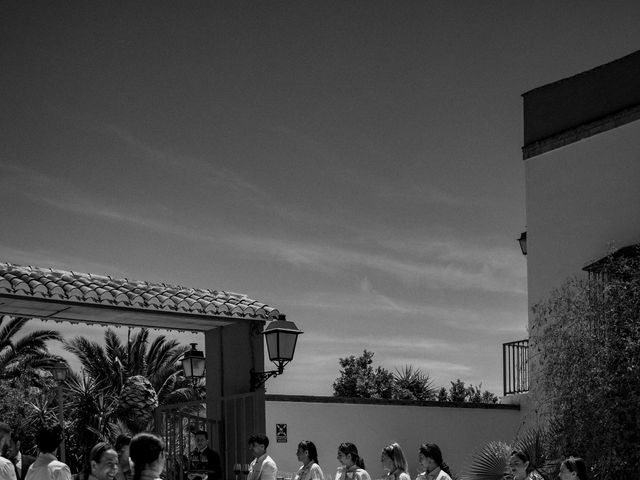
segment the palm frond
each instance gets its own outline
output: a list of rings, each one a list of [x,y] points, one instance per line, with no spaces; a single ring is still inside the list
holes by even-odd
[[[510,446],[503,442],[490,442],[481,449],[473,454],[469,465],[464,473],[460,478],[462,480],[502,480],[507,470],[508,459],[512,450]]]

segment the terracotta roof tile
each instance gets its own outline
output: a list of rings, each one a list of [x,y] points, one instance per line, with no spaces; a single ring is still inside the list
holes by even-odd
[[[118,307],[141,308],[155,311],[166,310],[180,313],[232,317],[242,317],[269,320],[278,316],[279,311],[242,294],[218,290],[196,289],[170,285],[113,278],[108,276],[28,266],[23,266],[0,262],[0,294],[15,296],[47,298],[74,302],[101,303]]]

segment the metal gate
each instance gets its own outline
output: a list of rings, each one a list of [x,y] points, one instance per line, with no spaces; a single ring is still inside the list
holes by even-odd
[[[200,400],[178,404],[158,406],[155,412],[155,418],[156,432],[161,435],[166,445],[166,480],[184,480],[184,473],[188,468],[188,460],[192,451],[195,447],[194,432],[201,430],[207,431],[209,439],[209,444],[215,451],[220,451],[220,440],[222,436],[222,423],[214,419],[206,418],[206,404]]]

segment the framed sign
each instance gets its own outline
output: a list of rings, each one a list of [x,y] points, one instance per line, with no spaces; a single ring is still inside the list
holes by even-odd
[[[279,443],[287,443],[287,424],[276,424],[276,442]]]

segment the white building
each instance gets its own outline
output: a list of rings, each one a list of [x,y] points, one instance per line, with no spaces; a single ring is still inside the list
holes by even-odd
[[[535,89],[524,94],[524,140],[523,155],[525,168],[529,320],[530,336],[535,337],[531,307],[548,297],[550,291],[571,277],[582,274],[583,267],[607,255],[610,251],[640,242],[640,50],[623,58],[579,74]],[[535,345],[530,344],[530,388],[534,395],[536,386]]]

